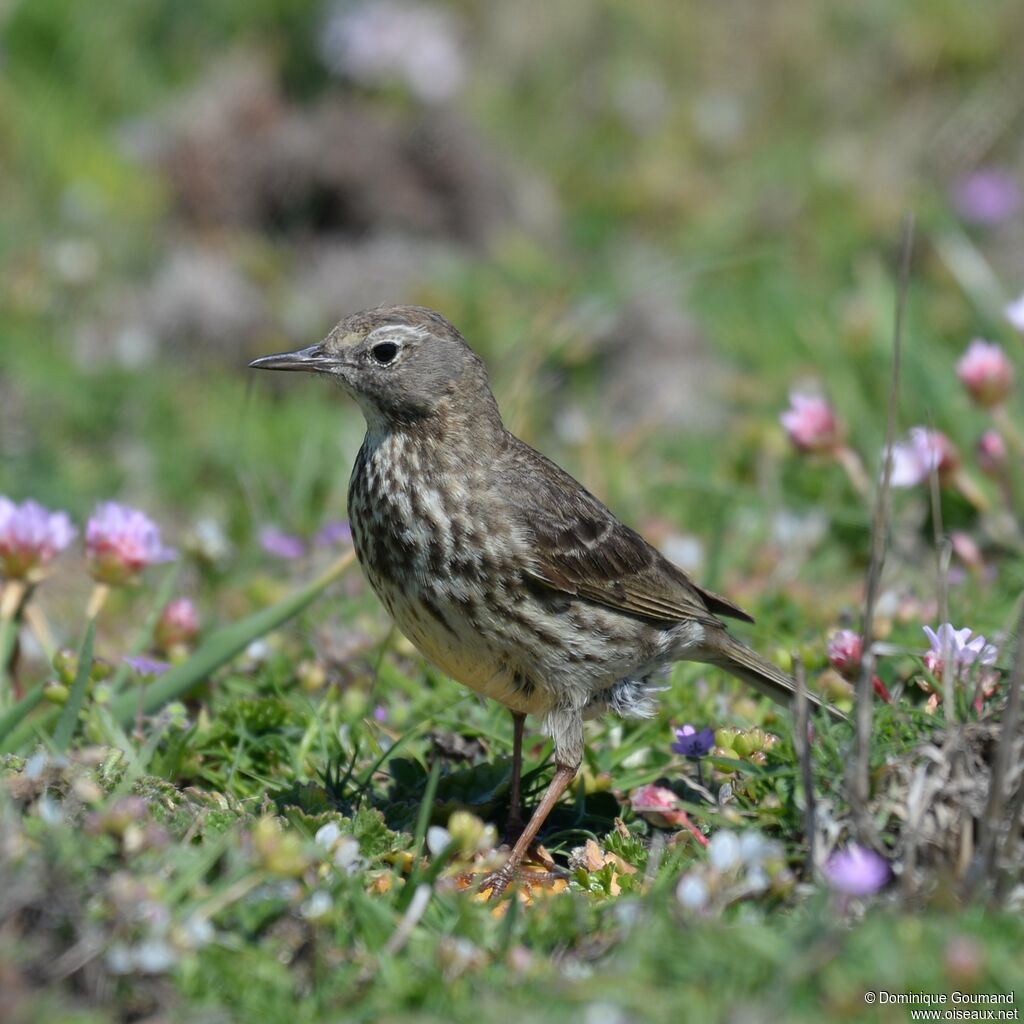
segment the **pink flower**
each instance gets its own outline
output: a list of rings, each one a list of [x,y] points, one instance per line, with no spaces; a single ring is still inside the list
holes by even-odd
[[[976,456],[979,467],[986,475],[997,478],[1003,475],[1007,466],[1008,452],[1006,443],[1001,434],[994,430],[989,429],[983,433],[976,444]]]
[[[70,544],[76,532],[65,512],[51,512],[33,500],[27,500],[19,505],[0,495],[0,574],[11,579],[37,579],[49,563]]]
[[[819,396],[793,391],[790,395],[790,407],[780,415],[780,421],[790,440],[798,450],[806,452],[828,452],[834,450],[842,441],[842,431],[834,412],[827,400]]]
[[[862,637],[857,633],[848,629],[835,631],[829,638],[827,648],[827,655],[830,665],[842,676],[849,681],[855,679],[859,674],[863,653]]]
[[[163,545],[158,526],[141,511],[112,501],[100,503],[87,524],[86,535],[86,551],[90,573],[97,582],[112,585],[123,585],[134,581],[141,571],[151,565],[174,560],[178,556],[174,550]]]
[[[155,628],[155,638],[159,647],[165,651],[191,642],[199,632],[199,618],[194,605],[188,598],[178,598],[168,603],[162,612]]]
[[[1004,314],[1006,318],[1017,331],[1024,333],[1024,293],[1021,296],[1004,307]]]
[[[873,850],[854,844],[841,851],[834,852],[826,864],[824,870],[825,878],[832,889],[846,896],[865,897],[873,894],[880,890],[890,878],[890,869],[887,861]]]
[[[936,631],[927,626],[923,627],[930,644],[930,649],[925,656],[925,665],[935,678],[941,678],[944,673],[946,664],[950,664],[954,678],[960,679],[976,662],[982,666],[990,666],[994,664],[999,653],[995,645],[987,644],[984,635],[973,635],[971,629],[966,627],[958,630],[949,623],[944,623]]]
[[[919,426],[911,429],[907,440],[894,445],[892,453],[893,462],[891,482],[893,487],[908,488],[926,482],[934,471],[938,473],[940,480],[952,473],[958,466],[958,458],[952,444],[946,436],[938,431]]]
[[[1003,402],[1011,390],[1014,379],[1014,370],[1001,345],[974,338],[957,364],[957,374],[974,401],[986,408],[991,408]]]
[[[630,796],[630,803],[634,812],[653,824],[663,828],[681,824],[687,819],[685,813],[678,806],[679,801],[675,793],[664,787],[649,784],[637,788]]]
[[[689,819],[685,811],[678,807],[678,799],[674,792],[664,787],[648,784],[633,791],[630,797],[630,803],[634,812],[656,827],[683,829],[687,830],[701,846],[707,846],[708,840]]]
[[[1019,209],[1021,202],[1021,191],[1016,177],[1004,168],[992,167],[976,170],[958,180],[954,185],[952,198],[956,210],[965,221],[984,226],[996,225],[1012,217]]]

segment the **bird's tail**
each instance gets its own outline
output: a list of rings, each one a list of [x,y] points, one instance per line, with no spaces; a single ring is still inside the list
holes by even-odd
[[[723,630],[714,637],[714,645],[706,651],[705,662],[723,668],[777,703],[792,707],[795,699],[795,682],[790,676]],[[846,721],[848,716],[808,689],[807,697],[810,704],[825,711],[835,720]]]

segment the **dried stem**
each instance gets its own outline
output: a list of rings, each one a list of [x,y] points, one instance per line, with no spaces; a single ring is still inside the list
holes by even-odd
[[[817,875],[818,867],[816,852],[816,806],[812,765],[808,732],[808,710],[809,706],[804,665],[798,656],[793,657],[793,672],[795,684],[795,722],[794,744],[800,768],[805,801],[804,820],[808,851],[808,861],[812,876]]]
[[[873,621],[885,556],[889,526],[892,467],[901,373],[903,331],[914,230],[913,217],[907,214],[903,222],[899,271],[894,317],[892,366],[887,409],[887,420],[884,465],[873,517],[870,561],[868,571],[862,629],[863,660],[856,690],[856,725],[855,754],[852,766],[852,783],[849,787],[853,812],[860,841],[866,845],[873,845],[874,829],[868,811],[870,792],[869,765],[873,702],[872,681],[875,659],[872,649]]]

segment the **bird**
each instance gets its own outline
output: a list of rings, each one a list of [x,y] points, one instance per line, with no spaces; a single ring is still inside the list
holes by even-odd
[[[754,621],[747,612],[723,596],[702,587],[616,516],[578,481],[505,427],[482,360],[445,316],[421,306],[393,304],[358,312],[340,321],[322,341],[299,350],[265,356],[248,364],[256,369],[309,372],[329,378],[360,406],[367,429],[354,463],[348,491],[348,513],[356,556],[364,575],[400,631],[440,671],[512,712],[513,740],[509,835],[518,835],[503,866],[480,887],[493,900],[507,889],[554,806],[577,775],[584,752],[584,721],[609,711],[625,717],[652,717],[663,671],[675,661],[692,661],[720,667],[781,704],[794,699],[794,680],[731,634],[723,619]],[[540,718],[553,743],[554,776],[531,816],[524,822],[521,784],[523,736],[527,715]],[[808,700],[842,717],[813,693]]]

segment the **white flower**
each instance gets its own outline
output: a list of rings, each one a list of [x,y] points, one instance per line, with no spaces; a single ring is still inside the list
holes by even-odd
[[[426,842],[428,849],[433,856],[438,856],[443,853],[451,843],[451,836],[447,829],[439,826],[432,826],[427,830]]]
[[[316,920],[325,916],[331,909],[333,905],[332,897],[327,893],[323,891],[316,891],[311,896],[302,906],[301,910],[302,916],[309,920]]]
[[[681,906],[690,910],[701,910],[706,906],[709,898],[709,891],[706,882],[698,875],[692,872],[683,876],[676,889],[676,897]]]
[[[711,837],[707,849],[708,860],[711,866],[720,873],[725,873],[741,865],[741,849],[740,842],[735,833],[724,830],[719,830]]]
[[[315,834],[315,842],[328,850],[332,849],[341,836],[341,831],[336,822],[330,822],[320,827]]]
[[[1024,334],[1024,293],[1020,297],[1006,305],[1004,309],[1004,315],[1014,328]]]
[[[354,875],[365,866],[365,860],[361,857],[359,843],[353,836],[343,836],[337,844],[334,853],[334,864],[339,870],[348,875]]]

